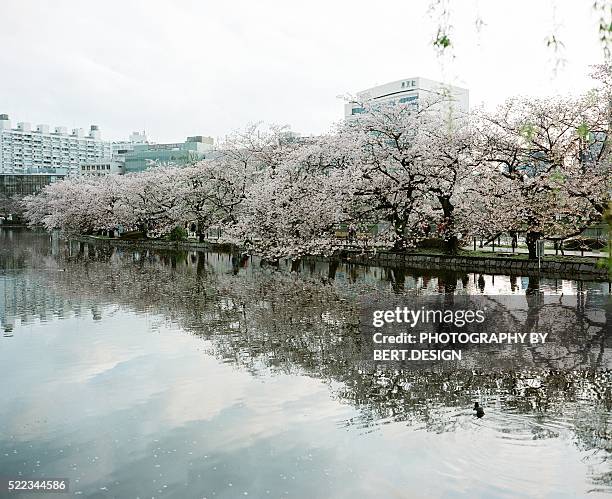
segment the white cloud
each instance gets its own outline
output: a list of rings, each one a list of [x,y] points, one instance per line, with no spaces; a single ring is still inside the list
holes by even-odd
[[[41,0],[30,2],[3,2],[0,8],[3,28],[0,32],[0,112],[8,112],[13,120],[76,127],[100,124],[105,138],[126,138],[130,131],[144,129],[157,141],[183,140],[187,135],[201,134],[219,136],[257,120],[287,124],[304,133],[321,133],[342,116],[342,102],[335,97],[340,94],[353,93],[378,83],[415,75],[447,80],[470,88],[472,105],[482,102],[492,105],[515,93],[545,94],[584,90],[589,87],[588,66],[603,58],[597,38],[597,20],[588,2],[540,2],[521,0],[513,2],[451,2],[455,61],[441,68],[430,45],[436,23],[426,15],[428,0],[405,2],[334,2],[318,0],[303,3],[267,1],[202,2],[116,1],[92,3],[63,0],[50,3]],[[565,45],[566,66],[555,77],[544,40],[554,24]],[[486,24],[479,34],[474,27],[478,9]]]

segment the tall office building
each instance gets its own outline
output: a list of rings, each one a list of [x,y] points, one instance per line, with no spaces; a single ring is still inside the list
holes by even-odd
[[[356,101],[345,104],[345,118],[350,118],[366,111],[360,104],[367,103],[380,103],[385,105],[400,104],[413,105],[417,106],[421,103],[428,101],[439,101],[438,108],[442,111],[458,114],[469,112],[469,93],[467,89],[450,85],[420,77],[414,77],[379,85],[363,91],[358,92]]]
[[[89,133],[85,134],[83,129],[75,129],[69,134],[65,127],[56,127],[52,130],[46,125],[38,125],[34,130],[29,123],[22,122],[17,124],[16,128],[11,128],[11,122],[7,114],[0,114],[0,173],[13,175],[42,174],[76,175],[80,174],[81,165],[98,161],[111,157],[111,146],[109,142],[102,141],[99,128],[95,125],[91,125]]]

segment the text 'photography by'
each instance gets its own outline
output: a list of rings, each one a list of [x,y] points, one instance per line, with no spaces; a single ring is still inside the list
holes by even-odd
[[[465,0],[258,2],[132,0],[31,2],[0,2],[0,340],[0,499],[49,497],[209,499],[256,498],[353,499],[420,498],[612,498],[612,0],[527,2]]]

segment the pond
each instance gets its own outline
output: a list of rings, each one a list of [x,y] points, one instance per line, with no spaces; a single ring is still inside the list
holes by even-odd
[[[368,498],[397,497],[603,497],[612,494],[612,375],[608,372],[554,372],[508,371],[486,374],[475,371],[439,372],[386,368],[361,362],[355,331],[359,296],[374,292],[384,295],[453,293],[518,294],[608,294],[608,283],[583,282],[361,266],[321,258],[269,266],[255,258],[219,252],[140,250],[64,240],[57,235],[18,229],[0,231],[0,348],[0,476],[32,478],[63,477],[70,479],[70,495],[101,497],[235,498],[239,497]],[[479,400],[487,412],[483,418],[473,417],[473,400]]]

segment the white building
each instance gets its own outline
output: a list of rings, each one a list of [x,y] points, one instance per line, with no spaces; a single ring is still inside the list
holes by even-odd
[[[105,159],[81,165],[80,170],[80,175],[94,175],[99,176],[104,175],[117,174],[121,175],[124,174],[124,162],[119,159],[114,159],[107,158]]]
[[[87,136],[82,129],[75,129],[69,134],[65,127],[56,127],[51,131],[48,125],[38,125],[34,130],[29,123],[22,122],[18,124],[16,128],[12,128],[8,115],[0,113],[0,173],[13,174],[55,173],[69,175],[78,175],[81,171],[81,165],[95,162],[111,157],[111,146],[109,142],[102,141],[99,128],[92,124]]]
[[[420,77],[416,77],[396,81],[376,86],[358,93],[356,101],[345,104],[345,118],[350,118],[365,111],[361,104],[368,102],[372,102],[384,104],[412,104],[416,106],[423,102],[443,99],[439,106],[444,102],[443,110],[456,115],[467,113],[469,109],[469,93],[467,89],[450,85]]]

